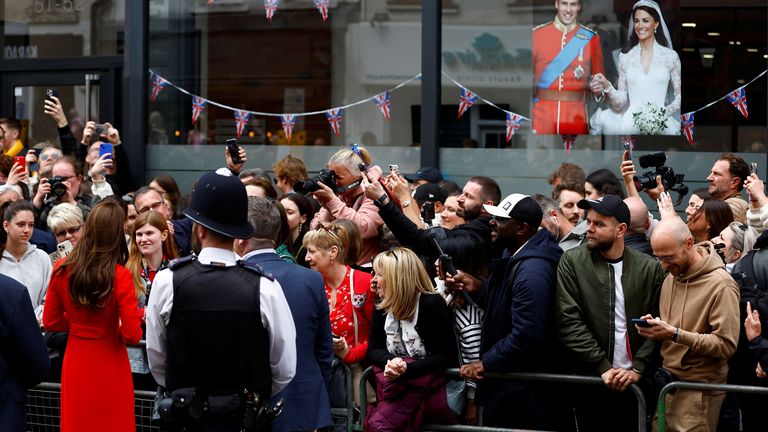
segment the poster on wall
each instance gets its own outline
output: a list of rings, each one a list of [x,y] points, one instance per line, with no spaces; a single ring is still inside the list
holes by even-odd
[[[534,27],[532,39],[533,71],[532,132],[538,134],[573,135],[680,135],[681,71],[677,37],[680,13],[679,0],[642,0],[638,1],[620,0],[590,4],[590,15],[583,14],[580,0],[556,0],[551,20]]]

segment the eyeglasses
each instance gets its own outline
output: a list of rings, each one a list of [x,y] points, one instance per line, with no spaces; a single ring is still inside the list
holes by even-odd
[[[63,155],[60,153],[47,153],[45,154],[41,154],[40,157],[40,161],[45,161],[49,159],[53,159],[54,161],[60,159]]]
[[[163,201],[160,201],[153,203],[150,205],[142,208],[138,210],[138,213],[141,214],[151,210],[154,211],[159,207],[165,204],[165,202]]]
[[[672,255],[659,256],[655,256],[655,259],[660,262],[663,262],[670,263],[675,259],[677,252],[677,251],[680,247],[684,245],[687,239],[681,242],[677,247]]]
[[[82,227],[82,225],[78,225],[78,226],[69,228],[54,232],[55,236],[58,237],[63,237],[67,235],[67,234],[72,235],[73,235],[80,231]]]
[[[335,226],[334,226],[330,224],[326,225],[327,224],[320,224],[318,228],[323,230],[327,232],[337,239],[341,244],[342,242],[340,237],[335,232]]]

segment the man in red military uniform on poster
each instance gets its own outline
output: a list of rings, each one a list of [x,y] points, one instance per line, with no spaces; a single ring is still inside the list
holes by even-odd
[[[589,83],[592,76],[597,73],[604,73],[602,48],[599,36],[593,30],[576,23],[581,9],[581,0],[556,0],[555,4],[557,12],[554,20],[533,29],[533,62],[534,72],[533,131],[538,134],[548,134],[569,135],[588,134],[586,99],[589,94]]]

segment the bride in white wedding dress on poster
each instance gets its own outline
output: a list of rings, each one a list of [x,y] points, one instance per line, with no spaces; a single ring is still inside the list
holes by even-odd
[[[609,108],[596,110],[590,119],[590,133],[594,135],[632,135],[647,134],[680,135],[681,79],[681,66],[679,56],[672,48],[671,38],[664,19],[657,3],[652,0],[639,0],[633,7],[628,29],[629,36],[627,45],[618,56],[619,77],[616,89],[603,74],[595,74],[590,82],[591,90],[596,94],[604,94],[610,104]],[[658,121],[652,132],[638,128],[635,118],[638,113],[645,117],[651,117]],[[654,116],[648,115],[654,109],[660,114]]]

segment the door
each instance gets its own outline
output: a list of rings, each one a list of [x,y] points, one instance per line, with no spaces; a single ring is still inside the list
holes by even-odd
[[[50,72],[44,71],[4,73],[0,79],[0,92],[3,96],[1,111],[3,115],[16,117],[23,125],[22,140],[30,147],[43,142],[58,143],[57,125],[53,118],[44,112],[44,101],[49,90],[55,92],[60,100],[69,126],[78,141],[82,138],[82,130],[87,121],[92,120],[101,123],[108,122],[119,128],[122,113],[117,102],[118,94],[115,77],[119,77],[116,70],[112,68],[103,69],[80,69]]]

